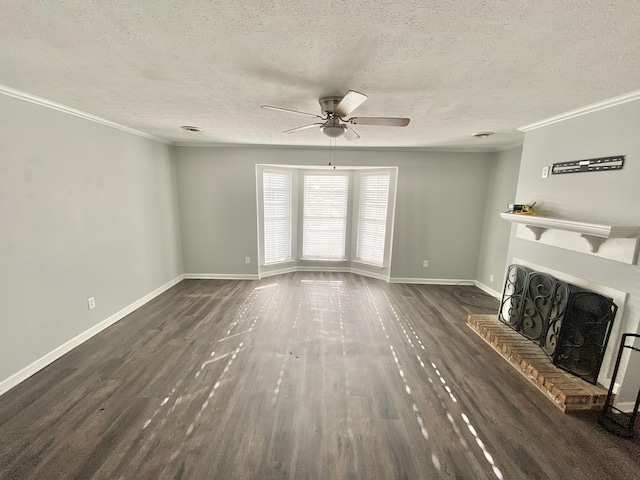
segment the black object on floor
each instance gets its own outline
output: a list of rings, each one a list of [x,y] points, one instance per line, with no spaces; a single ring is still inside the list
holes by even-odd
[[[634,345],[634,340],[640,339],[640,334],[623,334],[622,341],[619,350],[610,386],[605,404],[598,418],[599,423],[607,430],[617,435],[627,438],[633,438],[635,431],[635,425],[640,404],[640,385],[639,387],[634,408],[631,413],[626,413],[613,405],[614,398],[613,391],[620,364],[626,348],[632,356],[634,352],[640,352],[640,349]],[[627,345],[627,339],[631,342]],[[633,357],[628,360],[631,361]]]

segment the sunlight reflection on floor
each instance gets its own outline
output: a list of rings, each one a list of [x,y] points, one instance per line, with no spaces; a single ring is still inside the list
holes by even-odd
[[[410,348],[416,348],[413,340],[426,352],[426,348],[420,337],[408,320],[398,314],[386,292],[382,291],[387,307],[391,313],[387,318],[391,318],[401,330]],[[433,388],[441,406],[444,411],[449,422],[459,438],[461,444],[469,453],[473,452],[464,438],[446,404],[437,390],[435,384],[427,371],[427,366],[419,354],[415,356],[427,376],[429,383]],[[481,449],[484,459],[489,463],[496,478],[503,480],[503,476],[500,470],[495,464],[493,458],[480,438],[477,431],[473,426],[467,415],[463,412],[461,416],[469,431],[473,436],[477,445]],[[454,404],[459,403],[452,389],[434,362],[429,361],[443,389]],[[393,345],[389,345],[391,351],[406,393],[411,396],[410,381],[407,377]],[[389,339],[384,320],[371,289],[367,285],[366,289],[386,338]],[[412,406],[415,417],[425,441],[430,439],[424,423],[424,419],[415,401]],[[440,461],[432,451],[432,462],[437,469],[441,469]]]

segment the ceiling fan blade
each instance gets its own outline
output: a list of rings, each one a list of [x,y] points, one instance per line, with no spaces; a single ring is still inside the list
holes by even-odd
[[[408,118],[379,117],[355,117],[348,120],[352,124],[366,125],[389,126],[394,126],[403,127],[409,125],[410,119]]]
[[[368,99],[367,95],[351,90],[349,90],[335,108],[334,113],[336,115],[339,117],[343,117],[347,116]]]
[[[303,112],[298,111],[274,106],[266,105],[262,105],[261,108],[270,110],[281,111],[289,113],[294,113],[296,114],[308,116],[314,118],[319,118],[323,119],[323,117],[319,115]]]
[[[347,125],[344,126],[347,128],[345,128],[343,136],[348,140],[354,140],[360,138],[360,136],[352,129]]]
[[[312,128],[321,126],[324,124],[322,123],[315,123],[307,125],[306,125],[287,130],[286,130],[282,133],[292,133]]]

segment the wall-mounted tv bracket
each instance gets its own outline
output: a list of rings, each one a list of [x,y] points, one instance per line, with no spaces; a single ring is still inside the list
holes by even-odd
[[[619,170],[623,168],[625,157],[625,155],[614,156],[574,161],[554,163],[551,170],[551,174],[560,174],[601,171],[612,170]]]

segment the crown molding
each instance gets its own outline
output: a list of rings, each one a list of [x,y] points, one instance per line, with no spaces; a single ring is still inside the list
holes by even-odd
[[[8,87],[0,85],[0,94],[15,98],[78,117],[97,123],[158,142],[169,145],[172,143],[167,140],[120,124],[52,101],[24,92]]]
[[[173,141],[163,138],[102,118],[37,96],[2,85],[0,85],[0,94],[15,98],[72,115],[97,123],[161,143],[175,147],[226,148],[280,149],[303,150],[326,150],[330,149],[336,151],[378,151],[401,152],[430,152],[453,153],[493,153],[520,147],[522,143],[504,146],[490,147],[456,146],[440,146],[392,147],[361,147],[357,146],[349,147],[333,147],[314,145],[286,145],[264,144],[245,144],[202,142],[191,142]],[[640,91],[637,91],[637,98],[640,98]]]
[[[567,112],[556,116],[551,117],[541,121],[523,126],[518,128],[519,131],[525,132],[550,125],[594,112],[611,107],[634,101],[640,100],[640,89],[629,93],[598,102],[576,109]]]

